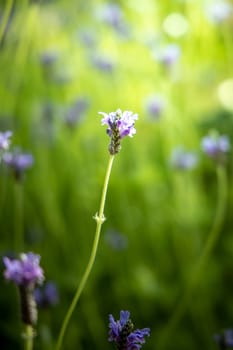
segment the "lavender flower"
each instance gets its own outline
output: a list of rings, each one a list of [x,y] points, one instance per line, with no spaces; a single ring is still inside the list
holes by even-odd
[[[87,109],[89,105],[89,102],[87,98],[83,97],[79,97],[75,102],[75,103],[71,105],[66,114],[65,119],[65,123],[70,127],[72,127],[82,120],[82,118]]]
[[[23,253],[20,255],[20,259],[9,259],[8,257],[4,257],[3,260],[5,267],[4,275],[6,279],[14,282],[18,285],[33,285],[42,283],[44,279],[43,269],[39,266],[40,260],[40,256],[32,253]]]
[[[188,152],[183,149],[183,147],[179,146],[172,151],[170,162],[173,167],[177,169],[184,170],[188,170],[194,168],[196,165],[198,160],[196,154],[192,152]]]
[[[139,119],[138,118],[138,115],[130,111],[126,111],[122,112],[119,108],[116,112],[112,112],[108,114],[103,112],[99,112],[100,115],[101,113],[104,117],[102,119],[102,125],[106,125],[108,126],[107,130],[107,134],[110,136],[111,140],[109,147],[109,151],[112,155],[117,153],[120,151],[121,147],[120,143],[122,138],[126,136],[132,137],[136,133],[136,129],[134,128],[135,120]]]
[[[118,4],[113,3],[109,3],[100,8],[97,14],[102,21],[109,25],[113,27],[118,27],[122,21],[123,17],[123,14],[121,9]]]
[[[105,236],[106,243],[113,249],[118,251],[126,249],[128,244],[128,241],[126,236],[114,230],[108,230]]]
[[[213,134],[206,136],[202,139],[201,144],[203,151],[211,158],[218,160],[222,159],[222,158],[230,149],[230,142],[228,136],[224,135],[220,135]]]
[[[47,282],[43,287],[37,287],[34,292],[34,295],[36,303],[39,307],[47,307],[55,305],[58,303],[59,297],[57,288],[56,284],[50,281],[51,282]]]
[[[0,150],[7,150],[9,148],[10,142],[10,137],[12,136],[12,132],[11,131],[8,131],[4,132],[0,132]]]
[[[120,6],[116,3],[108,3],[110,4],[106,4],[99,9],[97,13],[97,17],[106,24],[112,27],[118,33],[122,35],[128,35],[128,28],[127,24],[124,19],[124,15]]]
[[[158,120],[165,106],[165,102],[163,98],[162,97],[158,95],[154,95],[154,96],[149,97],[146,102],[146,110],[147,112],[153,120]]]
[[[3,162],[9,167],[13,170],[15,177],[18,181],[20,179],[25,170],[31,167],[34,161],[33,156],[30,154],[23,153],[19,153],[19,151],[14,151],[13,153],[11,152],[5,153],[3,156]]]
[[[134,326],[130,318],[130,311],[120,311],[120,320],[115,321],[114,317],[111,315],[109,315],[109,336],[108,340],[115,343],[118,350],[134,350],[141,349],[142,345],[145,341],[144,337],[150,335],[150,329],[148,328],[141,329],[137,329],[133,332]]]
[[[174,44],[169,44],[160,50],[156,55],[157,60],[162,64],[167,67],[169,67],[177,62],[177,61],[180,56],[180,48],[178,45]]]
[[[22,323],[33,326],[37,323],[37,309],[34,297],[34,291],[36,284],[42,283],[44,279],[44,274],[42,269],[39,264],[40,262],[40,256],[32,253],[24,253],[20,255],[20,259],[9,259],[8,257],[4,257],[3,260],[5,266],[4,277],[8,280],[13,281],[18,287],[20,299],[21,313]]]
[[[223,333],[217,334],[215,334],[214,337],[215,342],[218,344],[220,350],[224,350],[228,348],[233,348],[233,330],[231,329],[227,329],[222,332]]]
[[[114,68],[114,64],[112,60],[110,58],[103,56],[97,55],[93,57],[92,56],[91,61],[92,65],[96,68],[103,72],[109,73],[113,72]]]
[[[49,67],[50,67],[57,61],[59,56],[58,52],[50,50],[51,51],[46,51],[41,54],[40,58],[40,62],[43,66],[48,68]]]

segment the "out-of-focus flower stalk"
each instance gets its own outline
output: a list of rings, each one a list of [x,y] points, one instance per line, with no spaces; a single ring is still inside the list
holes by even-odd
[[[226,208],[227,198],[227,179],[226,170],[223,164],[219,163],[216,168],[217,180],[217,187],[218,195],[216,211],[214,218],[213,224],[199,259],[190,274],[191,278],[188,282],[184,295],[180,299],[181,301],[176,308],[167,326],[164,331],[164,334],[162,335],[157,347],[160,350],[167,348],[167,342],[171,339],[172,335],[183,316],[192,297],[193,293],[197,287],[198,283],[200,280],[202,272],[205,272],[204,268],[216,244],[219,237],[224,220]]]
[[[61,350],[62,343],[67,326],[75,308],[78,301],[83,290],[85,286],[94,264],[96,256],[100,235],[102,225],[105,220],[104,211],[106,197],[108,185],[114,158],[114,155],[110,155],[104,182],[104,184],[101,198],[99,212],[93,217],[96,221],[96,230],[94,239],[92,249],[89,260],[84,273],[81,280],[70,306],[64,319],[62,325],[58,338],[56,346],[56,350]]]
[[[15,182],[14,185],[14,202],[15,200],[14,207],[14,236],[14,240],[13,242],[15,251],[22,251],[24,247],[24,231],[23,214],[24,210],[23,209],[24,196],[23,195],[23,188],[21,183]]]
[[[0,45],[4,36],[7,26],[11,13],[13,5],[14,0],[8,0],[6,3],[3,19],[2,18],[0,29]]]
[[[31,325],[25,325],[24,337],[25,339],[25,347],[24,345],[25,350],[31,350],[33,349],[33,345],[34,331]]]

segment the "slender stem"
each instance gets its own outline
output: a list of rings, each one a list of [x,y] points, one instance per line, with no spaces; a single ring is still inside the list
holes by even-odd
[[[102,193],[100,204],[99,213],[96,214],[94,218],[96,221],[96,230],[92,248],[89,260],[76,292],[69,308],[63,321],[58,338],[56,346],[56,350],[60,350],[66,329],[74,310],[87,281],[94,264],[96,256],[102,223],[105,221],[104,213],[104,209],[107,191],[110,176],[113,162],[114,158],[114,155],[110,155],[110,157],[105,177]]]
[[[218,193],[218,198],[216,212],[213,224],[205,245],[198,261],[193,270],[191,274],[191,278],[189,281],[183,296],[174,313],[168,323],[161,338],[158,348],[162,349],[166,348],[167,344],[178,324],[182,318],[192,297],[193,292],[197,286],[199,281],[204,267],[214,248],[220,234],[224,218],[226,208],[227,196],[227,183],[226,172],[224,166],[220,165],[217,167]]]
[[[14,188],[15,211],[14,226],[15,224],[14,231],[14,250],[19,252],[24,250],[23,249],[24,244],[23,223],[23,190],[22,186],[23,186],[21,182],[15,181]]]
[[[33,329],[31,325],[26,325],[25,328],[25,335],[24,333],[25,341],[25,350],[33,350],[33,343],[34,333]]]
[[[4,33],[6,29],[11,12],[14,0],[8,0],[6,4],[6,5],[5,9],[4,14],[0,28],[0,44],[4,35]]]

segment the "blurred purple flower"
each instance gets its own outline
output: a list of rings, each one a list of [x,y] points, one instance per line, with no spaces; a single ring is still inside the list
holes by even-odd
[[[87,98],[85,97],[79,97],[75,102],[75,103],[71,105],[67,112],[65,116],[65,123],[70,127],[72,127],[82,120],[84,114],[88,108],[89,106],[89,102]]]
[[[165,106],[165,102],[162,96],[158,95],[154,95],[149,97],[146,102],[146,111],[153,120],[158,120],[160,117],[162,113]]]
[[[0,132],[0,150],[7,150],[9,148],[11,140],[10,139],[11,135],[12,137],[12,133],[11,131],[7,131],[5,132]]]
[[[100,19],[107,24],[117,29],[121,25],[123,18],[123,13],[120,7],[117,3],[108,3],[101,7],[101,8],[98,13]]]
[[[207,16],[211,22],[219,24],[220,23],[221,23],[226,20],[232,15],[232,11],[233,7],[232,6],[229,2],[219,1],[215,1],[215,2],[209,5],[206,10]]]
[[[168,44],[168,45],[164,47],[157,52],[155,54],[155,58],[162,64],[167,67],[169,67],[176,63],[180,56],[181,52],[181,50],[179,46],[175,44]]]
[[[19,180],[21,177],[24,171],[29,168],[33,165],[34,159],[32,155],[31,154],[21,153],[20,154],[18,150],[16,150],[12,153],[13,152],[8,152],[3,155],[3,161],[8,167],[12,169],[17,180]]]
[[[108,340],[115,343],[118,350],[135,350],[140,349],[145,342],[145,336],[150,336],[150,329],[148,328],[141,329],[137,329],[133,331],[134,327],[132,322],[130,318],[130,311],[120,311],[120,320],[115,321],[114,317],[111,315],[109,315],[109,336]]]
[[[233,330],[231,329],[227,329],[225,330],[219,334],[215,334],[214,337],[215,342],[218,344],[220,350],[224,350],[228,348],[233,348]]]
[[[44,274],[42,269],[39,264],[40,262],[40,256],[29,252],[31,253],[23,253],[20,255],[20,259],[10,259],[7,257],[3,257],[3,261],[5,266],[4,277],[8,280],[15,282],[18,285],[25,286],[39,284],[43,282],[44,278]]]
[[[94,31],[88,28],[82,28],[82,29],[78,31],[78,35],[80,42],[88,48],[93,48],[96,44],[96,39]]]
[[[46,51],[41,54],[40,57],[40,63],[45,67],[50,67],[57,61],[59,56],[58,52],[50,50],[51,51]]]
[[[202,149],[208,156],[212,158],[217,159],[221,158],[223,155],[229,151],[231,147],[229,138],[225,135],[221,135],[219,136],[215,134],[211,134],[213,135],[208,135],[203,138],[201,142]]]
[[[51,282],[47,282],[43,287],[37,287],[34,292],[34,295],[36,303],[38,306],[44,308],[49,307],[55,305],[59,302],[59,297],[57,287],[55,283],[50,281]]]
[[[124,18],[124,14],[119,4],[115,3],[110,3],[103,5],[97,12],[97,16],[101,21],[110,26],[119,34],[122,36],[127,38],[129,35],[129,27],[125,21]]]
[[[170,162],[173,167],[177,169],[184,170],[188,170],[192,169],[197,165],[198,159],[197,155],[195,153],[186,151],[182,146],[178,146],[173,150],[171,155]]]
[[[102,56],[98,55],[94,57],[92,57],[91,61],[93,66],[98,69],[102,71],[107,73],[111,73],[114,69],[114,63],[107,57]]]
[[[115,250],[122,250],[126,249],[127,245],[128,245],[128,241],[126,236],[114,230],[108,230],[105,236],[105,240],[109,246]]]

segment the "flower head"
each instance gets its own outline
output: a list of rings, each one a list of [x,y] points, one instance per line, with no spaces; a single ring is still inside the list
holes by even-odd
[[[9,147],[11,141],[10,140],[11,135],[12,137],[12,133],[11,131],[7,131],[5,132],[0,132],[0,150],[7,150]]]
[[[159,95],[153,95],[148,98],[146,102],[146,111],[153,120],[158,120],[160,117],[164,109],[165,105],[165,101],[163,97]]]
[[[181,50],[179,46],[175,44],[169,44],[161,48],[161,50],[155,53],[155,58],[162,64],[167,67],[169,67],[176,63],[178,60],[180,56],[181,52]]]
[[[137,329],[133,332],[134,326],[130,318],[130,311],[120,311],[120,320],[115,321],[114,317],[111,315],[109,315],[109,342],[115,342],[116,346],[118,350],[134,350],[141,349],[141,345],[145,343],[144,337],[150,335],[150,329],[148,328],[140,329],[142,330]]]
[[[24,171],[32,166],[34,161],[33,157],[31,154],[21,153],[18,150],[13,152],[8,152],[3,155],[3,161],[6,165],[12,169],[16,178],[16,179],[20,179]]]
[[[215,334],[214,337],[215,342],[219,345],[219,349],[223,350],[221,349],[233,348],[233,330],[231,329],[227,329],[225,330],[219,334]]]
[[[89,106],[89,102],[87,98],[83,97],[79,97],[70,107],[67,111],[66,115],[65,116],[65,124],[66,122],[67,126],[72,127],[74,126],[82,120],[85,113]]]
[[[116,112],[112,112],[108,114],[103,112],[98,113],[103,115],[102,121],[102,125],[106,125],[108,126],[107,130],[107,134],[110,136],[111,140],[110,147],[109,145],[109,150],[110,154],[115,154],[119,152],[121,147],[120,145],[121,139],[125,137],[126,136],[132,137],[136,133],[136,129],[134,128],[135,120],[139,119],[138,118],[138,115],[130,111],[126,111],[122,112],[119,108]]]
[[[18,285],[25,286],[39,284],[43,282],[44,278],[43,271],[39,264],[40,262],[40,256],[30,252],[26,254],[24,253],[20,254],[20,259],[9,259],[8,257],[4,257],[3,260],[5,267],[4,275],[6,279],[14,282]]]
[[[193,169],[196,165],[198,161],[197,155],[195,153],[184,150],[183,147],[179,146],[172,151],[170,162],[173,167],[177,169],[184,170],[186,170]]]
[[[211,158],[215,159],[219,159],[230,150],[230,142],[228,136],[224,135],[211,134],[211,135],[206,136],[202,139],[201,144],[203,151]]]
[[[59,297],[57,288],[56,284],[50,281],[49,281],[42,287],[37,287],[34,292],[34,295],[36,303],[39,307],[47,307],[55,305],[58,303]]]

